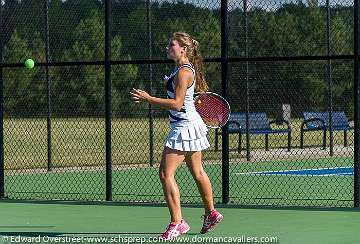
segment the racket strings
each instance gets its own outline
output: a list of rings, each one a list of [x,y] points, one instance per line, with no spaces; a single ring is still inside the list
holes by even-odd
[[[230,111],[229,107],[226,101],[225,101],[221,98],[214,95],[209,94],[211,95],[206,94],[206,95],[199,96],[195,102],[196,109],[197,111],[200,115],[205,123],[206,124],[213,127],[219,127],[223,125],[227,122]]]

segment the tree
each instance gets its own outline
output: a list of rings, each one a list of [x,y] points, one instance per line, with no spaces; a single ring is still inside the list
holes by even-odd
[[[70,109],[76,113],[95,114],[101,113],[104,109],[104,70],[103,66],[92,66],[83,66],[77,67],[71,66],[62,68],[57,70],[57,74],[58,80],[56,80],[54,88],[55,100],[62,110],[66,110]],[[94,11],[90,17],[81,21],[75,29],[73,34],[74,38],[74,43],[72,47],[65,52],[63,59],[67,61],[99,61],[104,59],[104,20],[98,12]],[[113,82],[113,93],[114,91],[113,101],[114,109],[122,109],[117,106],[131,105],[127,95],[126,102],[123,96],[119,96],[117,92],[124,93],[123,87],[128,87],[136,78],[138,70],[136,66],[132,65],[126,65],[117,67],[113,66],[112,78]],[[115,36],[112,41],[112,58],[116,60],[124,57],[120,36]]]
[[[34,113],[34,110],[42,107],[45,103],[45,86],[43,82],[41,70],[37,68],[30,70],[23,68],[15,68],[13,69],[4,69],[4,91],[5,109],[12,114],[21,114],[25,115]],[[29,45],[27,40],[21,37],[19,33],[15,30],[12,34],[9,42],[5,45],[4,52],[4,58],[7,62],[14,63],[23,63],[28,57],[35,57],[36,62],[41,61],[41,59],[44,55],[43,49],[44,45],[40,37],[40,33],[35,33],[32,41]]]
[[[220,21],[215,17],[214,13],[206,9],[197,8],[189,4],[178,3],[178,4],[172,7],[178,10],[175,15],[167,15],[167,18],[164,17],[165,12],[161,14],[156,12],[165,11],[171,6],[166,4],[158,9],[154,10],[155,16],[153,34],[154,44],[154,57],[165,57],[165,48],[167,45],[172,33],[180,31],[187,32],[200,43],[200,52],[204,58],[211,57],[219,57],[221,48],[220,47],[221,42],[220,27]],[[216,91],[220,90],[221,84],[221,73],[217,64],[208,63],[205,66],[206,77],[212,90]],[[178,18],[177,15],[181,15]]]

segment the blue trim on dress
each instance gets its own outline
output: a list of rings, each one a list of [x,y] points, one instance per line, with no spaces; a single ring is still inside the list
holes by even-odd
[[[169,78],[167,82],[167,90],[170,92],[174,93],[175,92],[173,87],[173,83],[174,79],[175,76],[174,76],[170,78]]]
[[[170,110],[168,113],[168,114],[171,119],[175,120],[176,121],[171,121],[171,123],[185,120],[187,119],[177,117],[171,114]]]

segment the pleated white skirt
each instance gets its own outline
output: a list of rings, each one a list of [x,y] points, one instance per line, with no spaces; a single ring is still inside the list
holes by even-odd
[[[168,135],[167,139],[164,145],[169,148],[181,151],[201,151],[208,148],[210,145],[206,137],[208,129],[204,123],[201,119],[198,119],[193,121],[187,122],[182,122],[182,121],[171,124],[171,130]]]

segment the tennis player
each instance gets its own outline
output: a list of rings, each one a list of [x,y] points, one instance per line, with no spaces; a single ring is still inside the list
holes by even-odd
[[[208,85],[204,78],[203,64],[201,56],[199,52],[199,43],[186,33],[180,32],[175,32],[170,39],[167,48],[167,57],[175,61],[176,66],[173,72],[169,76],[165,76],[168,98],[166,99],[151,96],[145,91],[138,89],[133,89],[131,93],[133,100],[137,103],[144,101],[161,107],[168,110],[171,130],[166,140],[160,165],[159,174],[166,202],[170,212],[171,220],[165,231],[161,236],[162,239],[167,240],[175,238],[189,231],[190,227],[182,217],[180,202],[180,193],[175,178],[175,172],[178,166],[185,160],[186,163],[197,185],[203,201],[205,210],[203,225],[200,233],[205,234],[223,220],[223,217],[214,207],[212,187],[208,177],[202,166],[202,151],[210,146],[206,136],[207,132],[207,128],[200,116],[196,111],[193,100],[194,91],[203,92],[208,90]]]

